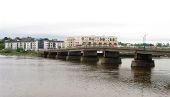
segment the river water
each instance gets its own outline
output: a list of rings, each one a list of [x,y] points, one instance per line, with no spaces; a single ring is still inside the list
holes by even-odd
[[[131,64],[132,58],[122,58],[122,64],[117,66],[111,65],[106,65],[86,63],[74,62],[65,61],[53,59],[37,58],[27,57],[5,56],[0,56],[0,97],[170,97],[170,59],[166,58],[159,59],[155,59],[155,67],[150,69],[135,68],[131,68]]]

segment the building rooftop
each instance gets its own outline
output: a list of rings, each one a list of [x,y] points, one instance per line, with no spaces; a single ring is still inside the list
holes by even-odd
[[[41,38],[37,39],[30,37],[26,37],[22,38],[16,37],[16,38],[9,40],[5,40],[5,42],[32,42],[37,40],[38,41],[42,41],[55,42],[65,42],[63,41],[59,41],[56,39],[49,40],[48,38]]]

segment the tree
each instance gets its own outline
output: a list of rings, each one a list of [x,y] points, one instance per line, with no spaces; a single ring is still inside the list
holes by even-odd
[[[163,46],[162,43],[157,43],[156,46],[158,47],[162,47]]]
[[[17,48],[16,51],[19,52],[24,52],[24,49],[22,48]]]
[[[170,45],[168,42],[166,45],[166,47],[169,47]]]
[[[127,43],[125,43],[119,42],[118,44],[124,47],[128,46],[127,45]]]
[[[58,49],[61,49],[61,46],[58,46]]]
[[[3,40],[0,40],[0,50],[4,49],[4,44]]]
[[[5,48],[5,42],[6,40],[11,41],[12,41],[12,39],[7,37],[2,38],[4,39],[0,39],[0,50],[1,50]]]

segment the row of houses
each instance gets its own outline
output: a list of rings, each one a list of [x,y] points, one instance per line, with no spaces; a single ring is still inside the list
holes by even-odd
[[[5,46],[6,50],[8,48],[15,49],[22,48],[27,51],[28,50],[33,50],[35,51],[45,49],[57,49],[64,48],[64,41],[52,40],[46,39],[48,38],[40,39],[36,39],[31,37],[21,38],[17,37],[14,39],[10,40],[6,40],[5,42]]]
[[[65,46],[66,48],[75,47],[82,47],[97,46],[106,46],[113,47],[117,47],[118,45],[117,37],[113,36],[79,36],[77,37],[67,37],[64,42],[65,42]]]
[[[81,47],[98,46],[102,46],[117,47],[118,45],[117,37],[111,36],[79,36],[75,37],[66,37],[64,41],[59,41],[56,39],[49,40],[48,38],[38,39],[37,39],[30,37],[22,38],[16,37],[15,39],[7,40],[5,42],[5,47],[6,49],[9,48],[13,49],[22,48],[27,51],[28,50],[33,50],[35,51],[43,49],[47,50],[48,49],[53,49],[70,48]]]

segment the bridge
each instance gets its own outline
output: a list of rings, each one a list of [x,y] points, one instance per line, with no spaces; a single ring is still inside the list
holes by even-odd
[[[57,49],[51,49],[39,51],[42,53],[43,52],[51,53],[64,52],[79,51],[81,51],[82,54],[82,51],[102,51],[100,52],[105,51],[117,51],[121,53],[119,54],[125,55],[129,55],[127,54],[133,55],[137,52],[151,54],[157,56],[155,55],[162,56],[166,56],[164,55],[169,56],[170,54],[170,49],[152,49],[146,48],[145,50],[142,48],[119,48],[103,47],[76,47],[78,48],[73,48]]]
[[[154,61],[152,60],[152,56],[169,56],[170,54],[170,49],[150,49],[146,48],[144,51],[144,49],[134,48],[120,48],[102,47],[79,47],[77,48],[56,49],[52,49],[40,51],[43,57],[47,58],[56,58],[70,60],[77,60],[86,61],[90,61],[90,59],[95,60],[97,60],[99,55],[100,56],[103,58],[101,62],[102,63],[110,64],[111,63],[115,63],[120,64],[121,62],[121,56],[132,56],[134,57],[134,61],[132,62],[132,66],[136,66],[140,65],[135,63],[140,63],[141,67],[144,64],[148,66],[154,66]]]

